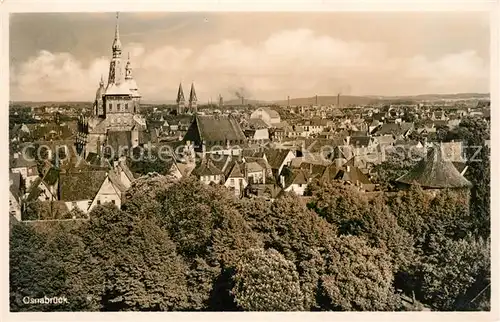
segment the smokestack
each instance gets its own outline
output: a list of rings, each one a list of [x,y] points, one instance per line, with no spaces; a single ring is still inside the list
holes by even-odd
[[[315,98],[315,104],[317,107],[318,103],[318,95],[316,95]]]
[[[244,105],[244,97],[241,97],[241,101],[242,103],[240,104]]]
[[[287,99],[287,106],[290,107],[290,96],[288,96]]]
[[[337,105],[340,109],[340,93],[338,93],[337,100]]]

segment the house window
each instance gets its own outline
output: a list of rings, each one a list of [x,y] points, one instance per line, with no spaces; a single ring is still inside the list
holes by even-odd
[[[101,203],[101,201],[99,200],[97,200],[97,205],[100,205]]]
[[[125,110],[128,111],[129,106],[127,102],[125,105]]]
[[[72,202],[72,208],[76,208],[77,207],[77,203],[76,202]]]
[[[112,103],[109,103],[108,107],[111,112],[112,110]]]
[[[230,184],[233,185],[234,185],[234,180],[232,177],[230,180]]]
[[[121,111],[121,105],[119,102],[117,105],[117,111]]]
[[[115,206],[116,203],[114,199],[112,199],[111,201]]]
[[[214,180],[214,176],[210,176],[210,179],[208,180]]]

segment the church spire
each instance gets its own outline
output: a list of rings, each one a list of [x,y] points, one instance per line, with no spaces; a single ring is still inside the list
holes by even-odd
[[[112,47],[113,55],[114,58],[118,58],[121,57],[121,44],[119,36],[119,14],[117,11],[116,16],[116,18],[115,35]]]
[[[185,101],[185,99],[182,87],[182,85],[180,82],[178,90],[177,99],[176,101],[178,104],[182,102],[183,104]]]
[[[100,84],[99,82],[100,87],[103,87],[104,85],[103,75],[101,73]]]
[[[189,99],[189,107],[192,113],[196,113],[197,111],[197,97],[195,92],[194,83],[192,83],[191,86],[190,94]]]
[[[131,79],[132,77],[132,69],[130,59],[130,53],[128,53],[128,59],[125,68],[125,79]]]
[[[184,113],[185,101],[185,99],[182,87],[182,83],[179,84],[179,85],[177,97],[176,101],[178,106],[177,112],[179,115]]]
[[[197,97],[195,92],[194,83],[192,83],[191,86],[189,101],[191,103],[195,102],[194,103],[196,104],[197,100]]]

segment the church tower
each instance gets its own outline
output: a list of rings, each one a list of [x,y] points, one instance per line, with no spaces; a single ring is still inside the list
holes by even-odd
[[[182,85],[180,82],[179,87],[176,101],[177,105],[177,114],[180,115],[184,113],[185,107],[185,99],[182,87]]]
[[[104,113],[104,109],[103,96],[105,92],[105,90],[103,77],[101,74],[101,80],[100,78],[99,86],[97,90],[92,113],[93,116],[101,117],[105,117]]]
[[[197,112],[197,97],[195,92],[194,83],[192,83],[190,92],[189,101],[189,109],[191,113],[196,114]]]
[[[119,15],[117,12],[116,16],[115,37],[112,46],[112,59],[110,63],[109,73],[108,80],[108,88],[112,84],[119,85],[122,81],[122,66],[121,61],[122,47],[121,42],[119,36]]]
[[[135,114],[140,112],[140,100],[141,96],[139,92],[137,84],[132,74],[132,68],[130,60],[130,52],[128,55],[128,59],[125,68],[125,82],[127,86],[132,94],[132,112]]]

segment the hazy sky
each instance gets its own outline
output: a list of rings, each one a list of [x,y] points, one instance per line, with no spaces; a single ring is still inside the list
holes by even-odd
[[[205,102],[221,93],[227,99],[232,99],[237,88],[243,88],[248,98],[271,100],[318,95],[335,95],[339,92],[355,95],[399,95],[433,93],[489,92],[489,14],[480,12],[364,13],[331,12],[327,13],[120,13],[120,33],[124,59],[130,51],[133,72],[144,100],[175,100],[178,85],[181,80],[186,93],[194,80],[199,100]],[[24,13],[10,15],[11,100],[93,100],[102,73],[107,79],[115,22],[115,13]]]

